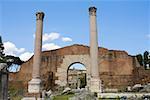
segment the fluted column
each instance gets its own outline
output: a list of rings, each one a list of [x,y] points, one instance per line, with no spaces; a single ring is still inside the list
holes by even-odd
[[[31,93],[39,93],[40,91],[40,82],[41,84],[40,73],[41,59],[42,43],[42,39],[43,27],[43,23],[44,13],[42,12],[37,12],[36,15],[36,26],[35,41],[34,55],[33,62],[33,66],[32,75],[32,79],[29,83],[28,92]]]
[[[90,25],[90,59],[91,63],[90,61],[91,67],[90,65],[91,73],[91,85],[90,87],[92,92],[100,92],[100,80],[99,76],[98,61],[98,40],[97,29],[96,16],[96,12],[97,8],[95,7],[90,7],[89,9]]]

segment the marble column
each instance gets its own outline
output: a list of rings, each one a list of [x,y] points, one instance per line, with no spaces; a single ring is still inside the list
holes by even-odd
[[[101,82],[99,76],[98,60],[98,42],[97,29],[96,16],[96,12],[97,8],[93,7],[91,7],[89,8],[90,24],[90,58],[91,64],[90,62],[91,66],[90,65],[91,73],[91,83],[90,88],[91,92],[101,92]]]
[[[29,81],[28,86],[28,92],[31,93],[40,93],[40,83],[41,85],[40,73],[41,59],[42,43],[42,39],[43,27],[43,23],[44,13],[42,12],[37,12],[36,15],[36,26],[35,41],[34,55],[33,62],[33,66],[32,75],[32,79],[33,80]]]

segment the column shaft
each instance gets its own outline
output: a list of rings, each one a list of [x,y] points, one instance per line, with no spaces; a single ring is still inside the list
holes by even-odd
[[[98,41],[97,30],[96,15],[96,9],[93,9],[93,12],[91,9],[90,16],[90,50],[91,64],[91,71],[92,77],[97,77],[98,78],[99,77],[98,62]]]
[[[42,37],[43,25],[43,21],[41,20],[37,20],[36,27],[35,44],[34,54],[33,63],[33,68],[32,77],[35,78],[39,78],[40,77],[40,73],[41,59],[42,44]]]

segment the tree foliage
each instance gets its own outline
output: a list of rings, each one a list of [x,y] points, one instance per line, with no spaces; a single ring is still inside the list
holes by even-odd
[[[144,67],[150,66],[148,65],[150,64],[149,61],[150,61],[149,56],[149,52],[147,51],[145,51],[143,55],[144,57]]]
[[[4,52],[4,48],[1,37],[0,35],[0,63],[6,63],[9,68],[12,64],[20,65],[24,62],[22,61],[21,61],[19,57],[15,57],[10,55],[5,55]]]
[[[150,53],[147,51],[146,51],[142,54],[144,55],[140,54],[136,55],[136,57],[140,65],[145,67],[145,69],[146,69],[150,68]]]

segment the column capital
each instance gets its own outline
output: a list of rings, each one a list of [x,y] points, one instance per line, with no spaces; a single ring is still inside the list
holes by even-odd
[[[44,12],[36,12],[36,20],[43,20],[44,16]]]
[[[89,10],[89,15],[97,16],[96,15],[97,8],[95,7],[90,7]]]

